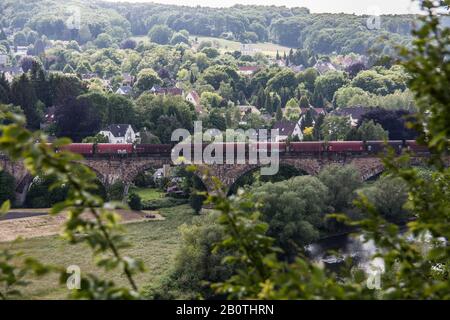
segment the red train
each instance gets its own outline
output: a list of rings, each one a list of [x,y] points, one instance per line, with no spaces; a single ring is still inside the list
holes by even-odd
[[[342,153],[379,154],[387,150],[385,141],[330,141],[328,142],[318,141],[316,142],[294,142],[288,143],[282,142],[278,143],[278,150],[280,154],[286,153],[295,154],[328,153],[326,154]],[[60,148],[60,149],[87,156],[97,154],[104,155],[108,154],[125,155],[137,154],[138,155],[170,155],[174,146],[167,144],[106,144],[74,143]],[[417,144],[416,141],[388,141],[386,145],[399,154],[405,149],[414,153],[427,153],[430,151],[425,147]],[[235,155],[238,151],[245,150],[246,153],[259,151],[270,152],[274,150],[274,143],[263,143],[259,142],[254,144],[236,143],[231,143],[234,147]],[[224,152],[230,148],[230,143],[224,143]],[[200,150],[204,150],[209,144],[202,144]],[[189,145],[192,151],[196,149],[197,145]]]

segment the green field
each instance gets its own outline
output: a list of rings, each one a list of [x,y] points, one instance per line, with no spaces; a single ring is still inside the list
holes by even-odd
[[[190,39],[193,41],[197,38],[198,42],[205,41],[210,41],[218,43],[219,47],[218,49],[223,53],[226,52],[231,52],[236,50],[240,50],[241,46],[241,43],[237,41],[233,41],[220,38],[212,37],[199,36],[191,35]],[[287,55],[291,48],[275,44],[273,43],[266,42],[262,43],[251,44],[253,47],[259,49],[263,53],[270,56],[275,56],[277,51],[282,55],[285,51]],[[132,37],[137,41],[149,41],[147,36],[140,36],[138,37]]]
[[[142,259],[147,269],[146,273],[135,276],[140,289],[147,287],[162,277],[171,267],[175,254],[180,243],[180,234],[177,228],[182,224],[191,222],[193,215],[192,209],[186,205],[160,210],[161,214],[165,217],[165,221],[149,221],[130,224],[125,226],[127,241],[133,246],[123,251],[123,253],[134,258]],[[126,284],[122,275],[112,272],[106,273],[100,272],[93,264],[89,249],[83,245],[71,245],[55,236],[24,240],[18,243],[0,243],[0,249],[10,248],[21,251],[26,255],[32,256],[45,263],[66,267],[72,265],[77,265],[81,268],[81,272],[87,273],[91,272],[106,278],[112,279],[120,284]],[[57,275],[50,275],[39,279],[29,279],[33,281],[26,287],[22,289],[24,299],[58,299],[67,297],[68,291],[65,286],[59,284]]]
[[[143,201],[153,200],[163,198],[164,196],[164,192],[157,189],[151,188],[139,188],[134,191],[134,192],[140,196]]]
[[[241,48],[241,43],[237,41],[233,41],[220,38],[211,37],[195,36],[191,36],[192,42],[197,37],[198,42],[207,41],[215,42],[219,44],[219,49],[222,53],[225,52],[229,52],[237,50],[238,52]],[[263,43],[258,43],[252,44],[252,48],[253,47],[259,50],[263,53],[270,56],[276,56],[277,50],[282,56],[285,51],[287,55],[291,48],[275,44],[273,43],[265,42]]]

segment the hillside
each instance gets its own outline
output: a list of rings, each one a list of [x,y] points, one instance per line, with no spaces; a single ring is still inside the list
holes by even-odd
[[[308,49],[318,54],[343,53],[355,52],[363,54],[370,50],[391,55],[393,44],[409,44],[412,16],[382,16],[381,30],[369,30],[366,25],[367,17],[344,14],[311,14],[307,8],[291,8],[271,6],[245,6],[237,5],[230,8],[217,9],[200,7],[196,8],[156,4],[111,3],[107,2],[80,0],[57,1],[51,0],[40,0],[36,1],[26,0],[4,0],[0,5],[0,27],[5,28],[21,29],[28,27],[51,39],[74,40],[83,43],[93,40],[101,33],[106,33],[115,39],[120,41],[132,35],[139,36],[146,35],[154,25],[165,25],[175,31],[186,30],[191,34],[208,37],[217,37],[245,43],[268,42],[288,47]],[[67,21],[71,16],[76,18],[79,11],[81,29],[71,29],[67,27]]]

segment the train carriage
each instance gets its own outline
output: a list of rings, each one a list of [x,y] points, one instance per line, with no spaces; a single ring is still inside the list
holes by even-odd
[[[389,141],[388,140],[387,145],[385,141],[368,141],[365,143],[366,149],[367,152],[373,154],[378,154],[388,150],[387,149],[388,147],[392,148],[399,155],[402,151],[404,145],[402,140],[394,140],[393,141]]]
[[[406,144],[406,148],[410,151],[417,154],[426,153],[430,152],[428,148],[429,147],[418,144],[417,141],[413,140],[408,140],[404,143]]]
[[[364,142],[362,141],[329,141],[327,145],[327,150],[330,152],[338,153],[353,152],[363,152],[364,150]]]
[[[94,144],[92,143],[73,143],[68,145],[62,146],[58,149],[62,150],[67,151],[78,154],[85,155],[90,155],[94,154]]]
[[[170,155],[172,148],[172,146],[168,144],[139,144],[135,146],[135,152],[138,154],[168,154]]]
[[[324,142],[291,142],[289,145],[289,150],[290,152],[299,153],[317,153],[325,151],[325,146]]]
[[[99,154],[119,154],[124,155],[133,153],[133,144],[113,144],[101,143],[96,145],[96,153]]]
[[[254,152],[267,152],[271,153],[273,151],[278,151],[278,153],[282,153],[286,152],[286,143],[284,142],[277,142],[279,143],[271,142],[258,142],[256,143],[250,143],[249,146],[249,151]]]

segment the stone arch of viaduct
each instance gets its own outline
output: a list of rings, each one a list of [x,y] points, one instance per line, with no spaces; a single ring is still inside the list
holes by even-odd
[[[126,184],[131,184],[138,174],[150,168],[159,168],[165,165],[173,165],[170,158],[158,157],[121,157],[99,158],[94,157],[80,161],[93,170],[104,185],[108,185],[118,181],[122,181]],[[373,156],[366,156],[344,157],[329,158],[292,156],[280,156],[280,166],[286,165],[291,166],[310,175],[317,175],[325,165],[336,164],[340,165],[351,164],[358,170],[363,180],[367,180],[383,172],[384,168],[380,158]],[[251,171],[260,167],[260,164],[247,164],[213,164],[207,166],[209,174],[218,178],[227,190],[241,177]],[[11,162],[7,157],[0,158],[0,167],[15,177],[16,181],[16,193],[23,201],[27,190],[32,180],[31,176],[26,170],[21,162]],[[198,171],[197,176],[201,179],[209,192],[214,189],[214,185],[211,179],[204,179]],[[421,158],[412,158],[412,165],[419,164],[425,159]],[[450,158],[448,158],[446,163],[450,164]],[[204,164],[197,167],[202,168]]]
[[[165,165],[172,165],[170,158],[134,157],[114,157],[110,158],[88,158],[80,162],[92,169],[97,175],[103,184],[108,185],[120,180],[126,183],[131,183],[139,173],[151,168],[159,168]],[[319,159],[304,157],[280,157],[280,165],[288,165],[314,176],[319,173],[322,167],[331,163],[342,164],[353,164],[359,171],[363,179],[365,180],[383,171],[383,167],[381,162],[378,158],[372,157],[340,159],[331,160],[327,159]],[[247,164],[216,164],[208,165],[208,171],[211,175],[219,178],[225,187],[229,187],[239,179],[243,175],[261,166],[258,164]],[[3,169],[15,177],[18,191],[30,180],[30,176],[21,162],[12,162],[6,158],[2,158],[0,164]],[[209,181],[203,181],[208,190],[211,191],[213,186]],[[205,165],[200,165],[199,168],[203,167]],[[202,178],[199,172],[198,177]]]

